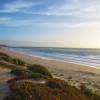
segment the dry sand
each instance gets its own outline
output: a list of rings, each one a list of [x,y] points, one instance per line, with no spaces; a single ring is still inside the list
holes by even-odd
[[[74,64],[66,62],[64,62],[53,60],[44,59],[40,58],[27,55],[11,51],[12,50],[2,48],[1,50],[0,48],[0,52],[2,52],[9,55],[9,56],[13,57],[18,58],[30,64],[39,64],[43,65],[52,73],[54,77],[58,78],[63,79],[71,84],[76,85],[74,86],[78,86],[82,81],[82,83],[86,83],[88,87],[93,89],[95,90],[99,90],[100,92],[100,69],[90,67],[82,65]]]
[[[8,95],[10,91],[9,86],[9,84],[7,82],[9,79],[13,77],[13,76],[14,75],[10,74],[10,70],[8,69],[4,69],[0,68],[0,100],[3,100],[4,97]]]

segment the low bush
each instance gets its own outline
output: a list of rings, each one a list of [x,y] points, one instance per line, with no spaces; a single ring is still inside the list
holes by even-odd
[[[89,90],[83,82],[80,86],[80,89],[83,93],[88,99],[89,100],[100,100],[100,93],[96,91],[91,90],[90,88]]]
[[[25,65],[25,62],[19,59],[13,58],[12,59],[12,63],[16,65],[23,66]]]
[[[2,56],[1,59],[8,62],[12,62],[12,59],[10,57]]]
[[[3,56],[10,57],[8,55],[1,52],[0,53],[0,57]]]
[[[25,74],[25,70],[22,68],[20,67],[18,67],[14,69],[10,72],[13,74],[17,75],[21,75]]]
[[[39,73],[31,73],[30,76],[35,79],[40,79],[45,78],[43,79],[48,79],[50,78],[46,76]]]
[[[17,67],[14,65],[9,65],[5,63],[1,62],[0,63],[0,67],[5,68],[13,69]]]
[[[12,63],[16,65],[23,66],[25,65],[25,62],[19,59],[13,58],[12,58],[9,56],[5,54],[0,52],[0,57],[1,59],[10,63]]]
[[[16,82],[14,81],[10,83],[10,87],[11,91],[12,91],[10,95],[5,98],[4,100],[88,100],[82,93],[80,90],[73,87],[69,85],[65,82],[57,79],[50,79],[47,84],[46,84],[42,85],[38,84],[35,84],[31,82],[26,82],[19,86],[16,86]],[[49,85],[47,85],[51,83],[52,80],[52,84],[58,84],[56,83],[60,84],[60,89],[59,87],[51,88],[51,86]]]
[[[51,88],[62,88],[66,86],[70,86],[63,80],[53,79],[49,79],[51,80],[48,80],[47,85],[48,86]]]
[[[5,61],[10,62],[11,60],[10,56],[9,56],[6,54],[0,52],[0,58]]]
[[[48,77],[49,78],[53,78],[51,74],[45,67],[41,65],[35,65],[37,64],[33,65],[29,65],[28,68],[28,69],[35,73],[39,73]]]

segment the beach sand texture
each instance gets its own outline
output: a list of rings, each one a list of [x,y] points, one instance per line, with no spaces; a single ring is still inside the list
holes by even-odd
[[[59,78],[64,80],[75,86],[77,86],[81,83],[86,83],[87,85],[87,87],[92,88],[94,90],[99,90],[100,92],[100,69],[90,67],[82,65],[74,64],[66,62],[64,62],[53,60],[44,59],[40,58],[27,55],[15,52],[8,49],[2,48],[1,50],[0,48],[0,52],[2,52],[9,55],[9,56],[13,57],[18,58],[26,62],[26,63],[33,64],[39,64],[44,65],[50,72],[51,70],[52,75],[56,78]],[[0,87],[2,87],[1,85],[3,84],[2,81],[3,79],[1,78],[3,76],[0,74],[1,81],[0,83]],[[11,78],[9,76],[9,75],[4,76],[7,77],[8,77],[5,81],[6,83],[7,79]],[[0,88],[0,94],[2,90]],[[3,70],[4,69],[0,70],[3,71]],[[0,96],[1,98],[1,94]]]
[[[9,79],[13,77],[13,76],[14,75],[10,74],[10,70],[8,69],[4,69],[0,68],[0,100],[3,100],[4,97],[8,95],[10,91],[9,86],[9,84],[7,82]]]

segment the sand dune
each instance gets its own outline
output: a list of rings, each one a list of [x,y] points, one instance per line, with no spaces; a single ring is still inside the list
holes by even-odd
[[[6,49],[2,48],[4,49],[0,49],[0,52],[4,52],[3,53],[7,54],[12,57],[18,58],[30,64],[41,64],[45,66],[46,68],[50,70],[54,77],[58,78],[63,79],[73,85],[78,86],[82,81],[82,83],[86,83],[88,85],[86,86],[95,90],[100,90],[100,69],[89,67],[87,66],[74,64],[66,62],[62,62],[54,60],[41,59],[41,58],[30,56],[23,54],[11,51],[12,50]],[[1,80],[0,78],[1,81],[0,86],[1,87],[3,83],[2,84],[3,78],[5,81],[6,82],[10,77],[11,79],[11,75],[7,74],[8,75],[4,74],[2,75],[4,75],[3,77],[0,73]],[[0,96],[1,98],[1,93],[2,91],[0,88]],[[8,88],[7,85],[6,83],[3,84],[6,84],[5,87],[6,88]],[[10,72],[8,71],[8,70],[4,72],[6,73]],[[3,71],[5,70],[1,70],[1,74]],[[4,78],[5,77],[5,80]]]

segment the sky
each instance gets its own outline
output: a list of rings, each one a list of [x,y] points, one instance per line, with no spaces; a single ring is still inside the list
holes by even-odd
[[[14,46],[28,46],[53,47],[67,47],[86,48],[100,48],[100,0],[0,0],[0,44],[4,44]]]

